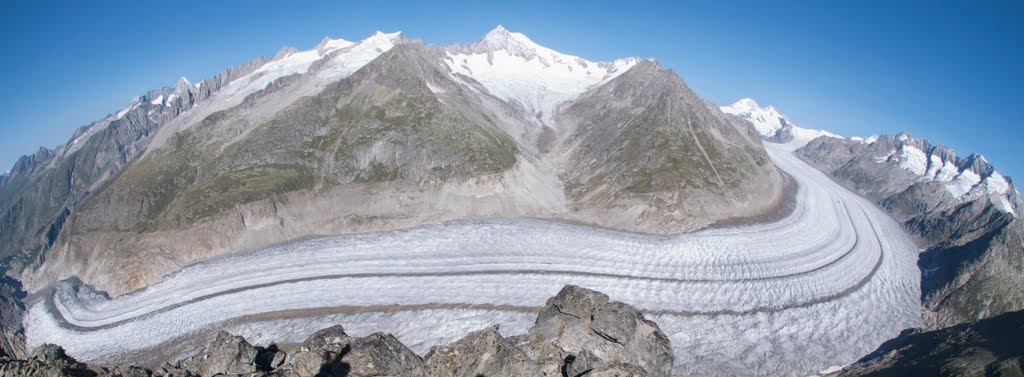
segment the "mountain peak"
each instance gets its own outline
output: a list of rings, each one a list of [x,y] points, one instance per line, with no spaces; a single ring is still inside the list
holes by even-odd
[[[760,108],[756,101],[751,98],[744,98],[735,102],[732,106],[737,107],[742,107],[747,108],[752,110]]]
[[[381,39],[394,40],[398,38],[402,37],[402,32],[400,31],[390,33],[386,33],[378,30],[371,35],[365,39]]]
[[[192,83],[185,77],[181,76],[177,81],[174,88],[174,93],[180,94],[186,92],[193,87]]]
[[[512,33],[510,32],[501,25],[499,25],[484,35],[483,40],[488,40],[499,41],[508,39],[512,38]]]
[[[555,53],[554,51],[539,45],[534,42],[522,33],[510,32],[499,24],[496,28],[488,32],[482,39],[475,43],[473,47],[476,52],[486,52],[505,51],[512,55],[520,56],[529,59],[534,57],[541,53]]]
[[[328,36],[326,36],[313,48],[319,52],[317,53],[323,54],[327,51],[331,51],[337,49],[348,47],[354,43],[343,39],[333,39]]]
[[[781,140],[785,139],[784,143],[794,142],[798,144],[804,144],[820,136],[826,136],[840,138],[840,136],[823,130],[805,129],[796,125],[786,116],[777,111],[773,105],[762,107],[754,100],[750,98],[742,98],[731,105],[719,107],[722,112],[738,116],[752,123],[758,133],[764,137],[771,137]]]

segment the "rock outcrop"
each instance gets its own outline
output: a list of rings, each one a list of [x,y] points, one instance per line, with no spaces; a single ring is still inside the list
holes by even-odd
[[[565,287],[554,297],[548,300],[533,327],[524,335],[518,336],[513,339],[529,356],[540,363],[546,375],[556,375],[561,367],[567,375],[609,376],[624,375],[667,376],[671,374],[674,357],[667,338],[654,322],[645,319],[641,313],[631,306],[618,302],[610,302],[607,295],[571,285]]]
[[[12,278],[4,276],[0,278],[0,332],[0,355],[7,355],[11,357],[23,358],[28,356],[25,347],[25,334],[22,325],[23,315],[26,309],[22,300],[26,294],[22,289],[20,282]]]
[[[435,347],[422,359],[391,334],[376,333],[363,337],[350,336],[338,325],[318,331],[288,352],[274,344],[264,347],[251,345],[244,338],[220,331],[213,341],[196,354],[153,370],[136,367],[105,368],[83,364],[66,355],[60,347],[53,345],[40,346],[26,361],[0,357],[0,376],[210,376],[227,375],[313,377],[340,377],[543,376],[671,376],[674,360],[669,341],[654,322],[648,320],[636,309],[620,302],[609,302],[608,296],[602,293],[569,285],[548,301],[538,318],[535,326],[526,334],[508,338],[502,337],[496,325],[471,333],[450,345]]]
[[[1017,311],[974,322],[934,331],[906,330],[899,336],[882,344],[876,351],[857,362],[831,375],[836,377],[875,376],[1021,376],[1024,368],[1024,311]]]
[[[843,184],[874,200],[900,222],[924,250],[920,256],[923,319],[928,329],[937,329],[1013,311],[1024,309],[1024,247],[1024,203],[1008,177],[1001,176],[983,157],[975,154],[961,159],[949,147],[937,146],[905,134],[885,135],[873,141],[820,137],[796,152],[799,156]]]
[[[495,376],[536,376],[541,375],[539,365],[511,341],[500,334],[496,325],[488,328],[471,333],[462,339],[448,346],[435,347],[426,355],[425,360],[428,376],[435,377],[447,376],[458,377]]]
[[[113,373],[81,363],[66,354],[62,348],[54,345],[44,345],[35,349],[27,360],[13,360],[0,358],[0,376],[7,377],[37,376],[42,377],[88,377],[102,375],[113,375]]]
[[[220,331],[213,342],[206,346],[200,353],[179,362],[180,368],[191,371],[203,376],[249,374],[257,371],[257,357],[262,351],[251,345],[243,338],[239,336],[234,336],[224,331]]]

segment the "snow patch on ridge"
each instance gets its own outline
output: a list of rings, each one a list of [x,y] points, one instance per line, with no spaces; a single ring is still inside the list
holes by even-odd
[[[350,43],[342,48],[348,48],[341,51],[326,64],[317,74],[317,79],[323,82],[328,83],[347,77],[393,47],[401,38],[401,32],[387,33],[377,31],[371,36],[354,44]],[[328,47],[333,46],[328,42]]]
[[[949,184],[945,185],[947,190],[954,198],[959,198],[967,193],[976,185],[981,182],[980,176],[976,173],[970,170],[964,170]]]
[[[917,175],[925,175],[927,171],[928,159],[923,151],[911,145],[904,145],[900,155],[901,159],[899,166],[912,172]]]
[[[277,79],[288,75],[305,73],[313,62],[319,60],[325,55],[351,42],[340,40],[332,43],[327,43],[325,47],[296,52],[288,52],[282,51],[277,58],[265,64],[251,73],[232,82],[218,94],[229,97],[236,96],[244,96],[262,89]]]
[[[993,171],[989,174],[984,172],[980,173],[967,166],[962,171],[958,166],[959,162],[954,158],[947,159],[940,155],[938,151],[933,151],[926,142],[915,139],[905,132],[898,134],[895,138],[898,150],[897,166],[910,172],[919,177],[919,181],[927,181],[944,182],[946,191],[956,200],[975,200],[987,194],[996,208],[1016,216],[1012,204],[1007,198],[1011,185],[999,172]],[[875,163],[886,164],[896,156],[897,150],[891,150],[887,156],[875,156]],[[978,156],[978,160],[984,164],[989,164],[983,156]],[[928,151],[927,153],[916,145],[923,145]]]

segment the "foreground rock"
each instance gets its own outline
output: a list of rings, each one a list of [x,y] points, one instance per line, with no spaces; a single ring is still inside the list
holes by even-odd
[[[558,295],[548,300],[535,325],[527,334],[515,337],[514,341],[533,359],[539,362],[545,375],[558,375],[560,367],[563,375],[612,376],[630,375],[651,376],[667,376],[671,374],[674,358],[668,339],[655,323],[644,318],[642,314],[631,306],[618,302],[610,302],[605,294],[570,285],[563,288]]]
[[[25,311],[25,306],[21,299],[26,295],[18,280],[5,276],[0,278],[0,356],[5,356],[21,358],[26,357],[24,328],[22,326],[22,318]],[[0,263],[0,271],[4,268]]]
[[[5,377],[12,376],[90,376],[105,375],[110,373],[86,365],[65,354],[62,348],[52,345],[45,345],[36,349],[27,360],[0,360],[0,376]]]
[[[1021,376],[1024,366],[1024,311],[1017,311],[972,323],[959,325],[941,330],[924,332],[916,330],[907,330],[898,337],[884,343],[876,351],[854,364],[832,375],[835,376],[904,376],[908,375],[927,376]]]
[[[434,377],[447,376],[459,377],[492,376],[534,376],[541,375],[539,365],[511,341],[500,334],[496,325],[470,334],[449,346],[436,347],[429,352],[425,359],[427,366],[428,376]]]
[[[112,369],[91,366],[75,361],[58,346],[46,345],[34,351],[29,360],[13,360],[0,357],[0,377],[9,376],[212,376],[221,375],[319,377],[452,376],[670,376],[674,360],[669,341],[654,322],[648,320],[636,309],[623,303],[613,302],[603,293],[568,285],[546,303],[534,327],[526,334],[510,338],[503,337],[495,326],[474,332],[448,346],[435,347],[422,359],[391,334],[376,333],[363,337],[354,337],[347,334],[342,326],[335,326],[315,332],[290,354],[272,344],[266,347],[254,346],[243,338],[221,331],[213,341],[196,354],[153,371],[135,367]]]
[[[181,368],[205,376],[209,376],[221,374],[245,374],[257,372],[256,360],[260,350],[248,343],[244,338],[221,331],[214,340],[198,354],[179,362]]]

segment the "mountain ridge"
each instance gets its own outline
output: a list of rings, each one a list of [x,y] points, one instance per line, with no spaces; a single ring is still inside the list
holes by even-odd
[[[564,183],[589,155],[572,152],[573,145],[564,143],[579,125],[562,125],[567,105],[639,67],[657,65],[649,60],[629,58],[609,63],[594,63],[536,45],[523,35],[498,28],[473,45],[489,52],[465,55],[466,45],[433,46],[393,33],[378,32],[357,43],[326,38],[311,50],[283,49],[273,57],[254,60],[224,79],[178,85],[198,94],[194,107],[161,123],[142,136],[125,166],[84,194],[81,205],[58,213],[46,242],[57,250],[26,253],[46,257],[25,260],[24,282],[31,292],[59,279],[76,275],[115,295],[158,281],[161,276],[194,261],[242,249],[254,248],[304,235],[343,233],[388,229],[469,217],[518,216],[564,219],[628,230],[670,233],[703,228],[719,220],[759,214],[774,208],[782,194],[781,177],[765,156],[759,139],[746,136],[750,126],[716,116],[675,74],[632,77],[652,83],[678,81],[662,90],[676,104],[670,115],[649,113],[650,119],[669,125],[636,133],[635,140],[604,140],[605,147],[658,140],[654,132],[668,131],[697,141],[704,157],[690,156],[696,165],[681,165],[674,178],[608,186],[609,194],[633,187],[634,195],[611,195],[603,201],[579,200]],[[506,96],[484,70],[506,64],[531,67],[541,74]],[[171,94],[140,97],[122,111],[126,117],[164,102]],[[661,148],[627,157],[664,159],[680,149]],[[602,109],[624,123],[636,107]],[[672,124],[674,119],[689,119],[689,130]],[[680,187],[668,183],[684,177],[693,180]],[[591,116],[577,111],[576,118]]]

